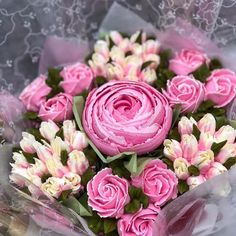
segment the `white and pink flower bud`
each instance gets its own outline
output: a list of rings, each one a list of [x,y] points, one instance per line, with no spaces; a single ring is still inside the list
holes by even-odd
[[[198,150],[198,142],[195,136],[191,134],[192,135],[183,135],[181,139],[181,143],[182,153],[183,151],[182,157],[189,161],[190,163],[195,156]]]
[[[131,43],[135,43],[139,36],[141,32],[140,31],[136,31],[135,33],[131,35],[130,39]]]
[[[175,140],[171,140],[167,139],[164,142],[164,155],[168,158],[173,161],[177,158],[182,157],[182,150],[179,142]]]
[[[107,76],[109,80],[114,80],[112,79],[119,80],[123,80],[125,75],[124,76],[124,71],[122,67],[118,64],[112,64],[108,63],[106,66]]]
[[[68,153],[70,150],[69,145],[59,137],[57,137],[51,141],[51,149],[54,156],[60,157],[62,151],[66,150]]]
[[[23,138],[20,142],[20,146],[23,151],[27,153],[35,153],[36,149],[35,151],[34,142],[36,141],[34,136],[32,134],[25,132],[22,133]]]
[[[63,123],[63,131],[64,139],[68,142],[70,143],[74,133],[75,133],[76,129],[76,127],[74,121],[70,120],[65,120]]]
[[[130,42],[128,38],[126,38],[122,40],[118,45],[119,48],[126,53],[126,52],[130,51],[130,45],[131,47]]]
[[[9,177],[10,181],[21,187],[22,187],[26,186],[26,182],[29,178],[29,175],[27,171],[27,168],[24,168],[19,166],[15,164],[11,164],[13,163],[10,164],[12,168],[11,173]]]
[[[153,54],[145,54],[144,53],[143,58],[144,63],[149,61],[153,61],[152,62],[148,67],[154,69],[158,68],[157,67],[160,63],[160,59],[159,55]]]
[[[190,164],[186,159],[180,157],[180,158],[175,159],[173,163],[174,169],[174,171],[178,178],[181,179],[185,180],[186,179],[189,177],[188,166],[189,168]]]
[[[20,168],[28,168],[30,164],[28,163],[25,157],[22,153],[14,152],[13,155],[13,157],[12,157],[15,162],[14,161],[15,166],[18,166]]]
[[[159,52],[160,48],[160,42],[156,40],[147,40],[143,45],[143,52],[146,54],[157,54]]]
[[[74,173],[78,174],[82,176],[89,166],[89,163],[87,159],[82,151],[74,150],[69,155],[68,162],[67,160],[67,165],[70,171]]]
[[[63,176],[64,184],[64,186],[70,186],[70,190],[71,189],[73,193],[77,193],[81,188],[81,178],[78,174],[72,173],[71,172]]]
[[[109,58],[109,50],[108,46],[106,42],[102,40],[99,40],[95,43],[94,48],[95,53],[101,54],[104,58]]]
[[[54,177],[62,178],[60,177],[62,177],[69,172],[69,171],[68,167],[64,166],[61,162],[57,157],[53,157],[51,158],[46,160],[45,164],[49,173]]]
[[[213,162],[210,167],[205,174],[205,178],[208,179],[212,178],[223,173],[227,171],[227,168],[220,163],[218,162]]]
[[[87,138],[85,134],[85,133],[78,131],[76,131],[73,136],[72,143],[71,141],[71,146],[73,150],[78,150],[82,151],[84,149],[88,146]]]
[[[48,170],[45,164],[39,159],[35,158],[34,161],[35,159],[35,164],[30,167],[30,171],[31,173],[40,177],[41,177],[45,174],[48,174]]]
[[[51,148],[48,147],[43,145],[40,143],[36,141],[35,143],[34,141],[34,145],[38,158],[45,163],[47,159],[48,159],[52,158],[53,154],[52,156],[52,152]]]
[[[42,191],[51,196],[55,198],[59,198],[61,194],[64,190],[66,190],[65,188],[63,191],[63,181],[64,183],[63,179],[54,177],[51,177],[47,179],[45,183],[43,183],[41,187]],[[67,191],[69,189],[69,185],[68,187]]]
[[[59,130],[59,128],[53,121],[49,120],[48,122],[42,122],[40,126],[39,130],[42,136],[49,141],[51,141],[55,138],[56,134]]]
[[[156,79],[157,79],[157,76],[155,70],[150,68],[145,68],[142,72],[142,81],[147,82],[149,84],[153,84]]]
[[[232,127],[229,125],[228,125],[221,127],[215,134],[215,142],[219,143],[220,142],[227,140],[227,143],[234,143],[236,135],[236,130]]]
[[[125,55],[124,51],[117,46],[113,46],[110,52],[110,56],[113,61],[122,65],[124,63]]]
[[[192,160],[191,164],[196,166],[200,169],[201,173],[206,171],[211,165],[214,161],[214,152],[212,150],[208,150],[206,151],[199,151],[196,155]]]
[[[143,53],[143,50],[142,45],[141,45],[138,43],[134,43],[130,46],[132,46],[132,50],[133,54],[135,54],[137,56],[141,57]]]
[[[210,134],[214,135],[216,128],[216,121],[213,115],[209,113],[205,115],[204,115],[202,119],[200,121],[199,119],[198,126],[197,124],[199,130],[202,132],[206,133],[210,133]]]
[[[224,164],[230,157],[236,157],[236,144],[228,143],[230,144],[226,144],[220,151],[215,158],[216,161],[222,163],[220,164]]]
[[[205,151],[211,149],[211,147],[214,141],[214,138],[212,134],[208,133],[201,133],[200,136],[198,144],[198,147],[199,151]]]
[[[206,178],[202,175],[198,175],[200,176],[192,176],[187,179],[187,183],[189,186],[189,188],[190,190],[205,182],[206,180]]]
[[[195,124],[196,126],[197,122],[191,117],[189,120],[186,116],[185,116],[181,117],[181,118],[178,124],[178,131],[181,136],[187,134],[189,135],[192,134],[193,128],[193,124]]]
[[[111,31],[110,34],[110,36],[113,42],[117,45],[119,45],[123,40],[123,38],[121,34],[117,31]]]

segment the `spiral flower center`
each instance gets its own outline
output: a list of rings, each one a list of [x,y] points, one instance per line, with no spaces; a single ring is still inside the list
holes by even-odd
[[[134,117],[139,109],[141,108],[141,103],[136,98],[126,95],[122,94],[124,95],[121,95],[115,100],[113,104],[113,108],[121,115],[126,117],[126,118],[130,119],[134,118]]]

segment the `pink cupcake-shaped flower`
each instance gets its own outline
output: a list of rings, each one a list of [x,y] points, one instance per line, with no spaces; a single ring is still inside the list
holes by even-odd
[[[142,154],[153,150],[162,144],[171,126],[172,115],[172,111],[165,97],[159,92],[152,87],[145,83],[141,83],[120,81],[111,81],[92,91],[87,98],[83,114],[83,125],[86,133],[100,151],[108,155],[114,155],[126,151],[133,151]]]

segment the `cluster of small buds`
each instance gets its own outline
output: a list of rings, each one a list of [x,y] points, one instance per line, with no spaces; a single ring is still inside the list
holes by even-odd
[[[109,35],[107,35],[105,40],[98,40],[94,47],[94,52],[91,59],[88,62],[96,77],[97,76],[103,76],[110,80],[120,80],[143,81],[149,83],[153,83],[157,78],[155,69],[156,70],[160,62],[160,58],[158,54],[160,49],[160,43],[156,40],[148,39],[145,33],[139,31],[134,34],[129,38],[127,37],[123,37],[119,32],[115,31],[111,31]]]
[[[224,172],[227,171],[226,163],[229,158],[236,158],[236,145],[235,140],[236,134],[236,130],[232,127],[228,125],[222,127],[216,131],[216,121],[213,115],[208,113],[202,119],[197,122],[192,118],[182,117],[178,125],[178,131],[181,137],[181,141],[166,139],[164,142],[164,155],[173,162],[173,167],[176,174],[179,179],[185,180],[189,187],[191,189],[211,178]],[[191,170],[198,172],[192,175]]]
[[[77,130],[74,122],[70,120],[66,120],[60,129],[53,121],[42,122],[39,129],[40,138],[26,132],[23,133],[23,138],[20,142],[21,151],[13,153],[13,157],[14,163],[11,164],[12,168],[10,179],[19,186],[26,187],[30,190],[34,188],[27,186],[27,180],[40,189],[45,193],[55,198],[59,198],[62,192],[68,190],[74,194],[81,190],[81,177],[90,165],[82,150],[88,146],[85,134]],[[23,176],[25,178],[20,178],[19,176]]]

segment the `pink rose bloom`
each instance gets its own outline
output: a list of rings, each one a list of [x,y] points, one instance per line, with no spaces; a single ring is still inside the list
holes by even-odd
[[[219,69],[213,71],[210,76],[207,80],[207,82],[205,86],[206,92],[206,100],[210,100],[214,102],[215,103],[217,108],[224,107],[230,103],[233,99],[235,97],[236,91],[236,76],[234,72],[230,70],[226,69]]]
[[[167,98],[169,100],[170,104],[173,108],[174,105],[180,104],[182,108],[182,112],[195,112],[199,106],[203,101],[205,96],[205,92],[203,84],[199,81],[195,79],[191,76],[177,76],[172,79],[173,80],[168,80],[167,83],[167,90],[162,92]]]
[[[160,208],[156,207],[152,204],[151,203],[147,209],[141,209],[137,212],[134,214],[126,214],[121,217],[118,222],[117,229],[118,227],[118,232],[120,236],[153,236],[153,225],[155,221],[160,210]]]
[[[151,161],[146,165],[144,170],[143,171],[140,175],[136,177],[132,177],[132,185],[133,185],[139,188],[142,188],[144,193],[148,196],[150,201],[160,206],[164,204],[171,199],[173,199],[177,197],[177,188],[178,180],[174,172],[168,169],[167,168],[166,164],[164,164],[161,160],[157,159]]]
[[[39,113],[39,117],[44,121],[53,120],[51,121],[59,122],[63,121],[67,119],[71,119],[72,117],[72,98],[69,94],[61,93],[54,97],[42,103],[40,107]]]
[[[206,56],[206,55],[200,52],[195,50],[190,50],[184,49],[178,54],[177,54],[175,58],[170,60],[169,65],[169,69],[178,75],[187,75],[196,70],[204,63],[208,62],[209,59]]]
[[[37,112],[39,111],[40,104],[46,101],[46,96],[51,92],[51,88],[45,83],[45,81],[47,78],[46,76],[42,75],[41,75],[37,78],[23,90],[19,97],[19,98],[23,103],[25,106],[27,110]]]
[[[130,200],[129,196],[128,191],[129,184],[127,180],[112,174],[112,169],[106,168],[97,173],[97,174],[93,179],[89,181],[87,186],[88,196],[88,204],[93,210],[97,211],[99,216],[104,218],[108,217],[112,217],[119,218],[124,212],[124,207]]]
[[[172,118],[172,111],[166,98],[159,92],[144,82],[118,81],[111,81],[92,91],[87,98],[83,114],[83,125],[86,133],[100,151],[108,155],[114,155],[126,151],[133,151],[139,154],[146,153],[153,150],[162,144],[170,129]]]
[[[89,88],[93,79],[93,75],[92,70],[86,65],[81,63],[78,63],[64,67],[60,74],[62,76],[64,80],[60,83],[61,87],[64,89],[65,93],[69,94],[73,96],[77,95],[82,92],[84,90]]]

